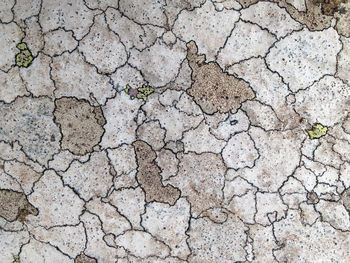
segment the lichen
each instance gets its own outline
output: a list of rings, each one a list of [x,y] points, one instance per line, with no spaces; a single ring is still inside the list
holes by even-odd
[[[255,95],[248,82],[238,78],[223,71],[216,62],[212,62],[206,63],[206,56],[202,54],[198,54],[198,48],[195,42],[193,41],[187,43],[187,58],[192,71],[192,86],[187,91],[187,92],[201,108],[206,114],[213,114],[216,112],[225,113],[230,112],[235,113],[240,108],[242,103],[248,100],[253,99]]]
[[[328,128],[326,127],[321,124],[316,124],[316,126],[312,128],[314,129],[307,130],[307,134],[308,133],[310,139],[318,139],[323,136],[326,135]]]
[[[20,260],[19,256],[15,255],[14,257],[13,255],[14,260],[13,263],[20,263]]]
[[[147,101],[147,97],[154,92],[154,88],[145,84],[141,87],[136,89],[131,87],[129,84],[127,84],[125,89],[124,90],[130,97],[132,100],[136,98],[141,99],[142,99],[145,101]]]
[[[18,43],[16,47],[21,51],[15,56],[16,64],[17,66],[21,67],[25,67],[25,68],[29,67],[29,66],[33,60],[33,57],[31,52],[28,48],[26,43],[24,42]]]

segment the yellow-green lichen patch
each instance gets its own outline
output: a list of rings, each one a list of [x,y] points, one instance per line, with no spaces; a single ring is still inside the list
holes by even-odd
[[[16,62],[16,65],[20,67],[25,67],[27,68],[33,60],[33,57],[31,52],[28,48],[26,43],[22,42],[16,45],[18,46],[16,46],[20,51],[20,53],[16,54],[15,58]]]
[[[326,135],[328,128],[326,127],[321,124],[315,124],[317,125],[312,128],[314,129],[307,130],[307,134],[308,133],[310,139],[317,139],[325,135]]]
[[[136,89],[127,84],[125,89],[124,90],[130,97],[132,100],[136,98],[141,99],[142,99],[145,101],[147,101],[147,97],[154,92],[154,88],[145,84],[141,87]]]
[[[14,256],[14,260],[13,263],[20,263],[20,261],[19,256],[15,255],[17,256]]]

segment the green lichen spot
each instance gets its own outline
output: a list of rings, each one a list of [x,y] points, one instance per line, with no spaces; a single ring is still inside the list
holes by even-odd
[[[145,101],[147,101],[147,97],[154,92],[154,88],[150,86],[144,85],[142,87],[137,89],[138,91],[137,98],[142,99]]]
[[[16,64],[17,66],[21,67],[25,67],[27,68],[33,60],[33,57],[31,51],[27,48],[27,44],[23,42],[22,42],[18,44],[17,45],[16,47],[21,51],[15,56]]]
[[[20,263],[20,261],[19,256],[14,256],[14,260],[13,263]]]
[[[310,139],[317,139],[325,135],[326,135],[328,128],[324,126],[321,124],[316,124],[316,125],[313,129],[309,130],[307,130],[308,136],[309,134]]]
[[[19,50],[23,51],[21,50],[26,50],[27,48],[27,47],[26,43],[22,42],[16,45],[18,46],[16,46]]]
[[[154,92],[154,88],[150,86],[144,84],[142,87],[136,89],[131,87],[130,85],[126,85],[126,87],[124,90],[130,97],[132,100],[136,98],[141,99],[142,99],[145,101],[147,101],[147,97]]]

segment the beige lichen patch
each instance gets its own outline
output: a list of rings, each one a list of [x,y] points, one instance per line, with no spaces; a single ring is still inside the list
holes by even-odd
[[[146,195],[146,201],[149,202],[155,201],[164,203],[168,203],[170,205],[174,205],[177,200],[180,196],[180,190],[170,185],[164,186],[161,180],[161,169],[157,165],[155,161],[156,157],[156,154],[150,146],[146,143],[142,141],[134,141],[133,145],[135,149],[136,157],[138,165],[137,179],[141,186],[144,190]]]
[[[93,258],[89,257],[83,253],[79,255],[75,258],[74,263],[97,263],[97,260]]]
[[[350,188],[347,189],[343,192],[341,196],[342,202],[345,208],[349,213],[350,211]]]
[[[75,98],[65,98],[56,99],[55,103],[56,107],[54,113],[55,121],[60,127],[63,137],[61,143],[62,150],[68,150],[77,155],[82,155],[93,151],[93,147],[99,143],[104,131],[103,127],[106,122],[102,110],[100,106],[92,106],[87,100],[79,100]]]
[[[11,222],[17,220],[21,222],[25,220],[26,216],[30,214],[34,215],[38,215],[38,210],[27,201],[25,194],[9,190],[4,190],[4,189],[0,191],[0,216]]]
[[[223,72],[217,63],[213,62],[205,63],[206,58],[205,55],[197,55],[198,49],[195,43],[192,41],[187,44],[188,51],[187,58],[192,69],[192,87],[188,91],[188,92],[200,106],[205,113],[212,114],[216,112],[225,113],[231,111],[236,113],[242,102],[254,98],[254,93],[248,83],[235,77]]]

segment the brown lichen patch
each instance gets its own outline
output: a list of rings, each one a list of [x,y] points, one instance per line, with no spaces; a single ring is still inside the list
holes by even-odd
[[[319,202],[319,198],[317,194],[314,192],[311,192],[307,193],[307,204],[317,204]]]
[[[350,188],[347,189],[342,193],[341,198],[343,204],[346,210],[350,213]]]
[[[83,155],[93,151],[93,147],[97,145],[100,141],[104,131],[103,127],[106,122],[102,110],[100,106],[92,106],[87,100],[80,100],[70,97],[63,97],[55,101],[55,108],[54,115],[56,124],[58,124],[61,130],[63,137],[61,143],[62,150],[68,150],[74,154],[79,155]]]
[[[93,258],[89,257],[82,253],[82,254],[79,255],[75,258],[74,263],[97,263],[97,260]]]
[[[180,190],[170,185],[163,186],[162,182],[161,174],[161,169],[157,165],[155,161],[156,159],[156,154],[150,146],[146,143],[142,141],[135,141],[133,144],[135,150],[137,162],[138,164],[137,179],[141,186],[145,192],[147,202],[157,201],[158,202],[167,203],[170,205],[174,205],[180,196]]]
[[[38,211],[35,207],[30,204],[23,193],[2,189],[0,192],[0,216],[11,222],[17,220],[21,222],[25,220],[26,216],[30,214],[34,215],[38,215]]]
[[[212,114],[216,112],[225,113],[231,111],[235,113],[244,101],[254,98],[254,93],[248,83],[231,75],[224,73],[217,63],[213,62],[205,63],[206,58],[205,55],[197,55],[198,49],[194,41],[192,41],[187,44],[188,51],[187,52],[187,59],[189,60],[189,64],[192,69],[192,84],[191,88],[187,90],[188,94],[192,96],[197,104],[201,107],[204,112],[208,114]]]

